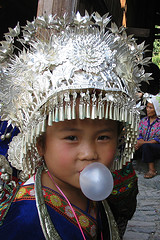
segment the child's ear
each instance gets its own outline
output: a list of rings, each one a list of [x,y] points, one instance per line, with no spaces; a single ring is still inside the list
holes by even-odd
[[[44,140],[43,136],[39,136],[41,137],[37,138],[36,146],[39,154],[42,158],[44,155],[44,148],[45,150],[44,144]]]

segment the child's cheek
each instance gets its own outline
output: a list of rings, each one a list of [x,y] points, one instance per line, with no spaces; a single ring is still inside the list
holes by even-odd
[[[105,161],[104,164],[108,167],[110,167],[112,164],[113,163],[116,152],[116,149],[114,148],[109,150],[108,150],[106,154],[105,160],[103,161]]]
[[[70,164],[74,164],[72,163],[71,163],[73,158],[73,153],[70,151],[69,151],[67,147],[63,147],[63,148],[60,153],[59,155],[59,159],[62,165],[64,166]]]

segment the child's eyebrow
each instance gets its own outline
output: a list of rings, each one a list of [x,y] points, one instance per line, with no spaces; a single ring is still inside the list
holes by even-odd
[[[59,130],[62,132],[63,131],[82,131],[80,129],[76,128],[69,127],[65,127]]]
[[[75,131],[83,131],[81,130],[83,129],[79,128],[65,127],[59,130],[62,132],[65,131],[72,131],[70,132]],[[97,133],[111,132],[115,130],[112,128],[104,128],[106,129],[97,130]]]
[[[112,128],[104,128],[106,129],[98,130],[97,133],[98,133],[111,132],[115,130]]]

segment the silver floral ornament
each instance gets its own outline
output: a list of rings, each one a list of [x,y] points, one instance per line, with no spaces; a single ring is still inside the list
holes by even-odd
[[[12,163],[12,166],[19,170],[22,170],[21,153],[23,152],[22,139],[22,134],[20,133],[16,136],[14,136],[10,144],[9,143],[8,157],[9,161]]]
[[[109,49],[106,48],[105,41],[98,36],[96,37],[92,34],[87,34],[87,33],[83,35],[79,34],[76,38],[71,41],[70,45],[69,60],[75,65],[79,68],[85,70],[86,72],[97,73],[103,70],[106,66],[106,59],[108,60],[108,64],[113,52],[108,48]]]

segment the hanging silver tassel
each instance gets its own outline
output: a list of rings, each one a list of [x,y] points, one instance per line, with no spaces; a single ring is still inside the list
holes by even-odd
[[[50,111],[48,115],[48,126],[52,126],[52,112]]]
[[[103,108],[102,104],[99,104],[99,112],[98,110],[99,119],[102,119],[104,117],[103,114]]]
[[[79,119],[84,119],[85,117],[84,112],[85,114],[84,107],[84,102],[83,98],[85,94],[81,92],[80,94],[80,98],[79,109]]]
[[[55,122],[59,122],[59,111],[58,106],[56,106],[55,111]]]
[[[127,159],[126,155],[125,157],[124,155],[123,161],[121,162],[123,162],[122,166],[125,165],[126,165]]]
[[[113,109],[113,104],[114,103],[110,102],[109,113],[108,119],[109,117],[109,119],[113,119],[112,113]]]
[[[86,103],[84,101],[83,108],[83,116],[84,118],[83,119],[87,118],[86,117]]]
[[[96,119],[97,117],[97,108],[96,103],[97,99],[95,93],[93,93],[92,96],[92,104],[91,115],[91,119]]]
[[[46,119],[43,119],[42,125],[41,128],[42,126],[41,131],[42,133],[46,132]]]
[[[113,120],[117,120],[117,105],[115,103],[113,110]]]
[[[109,102],[106,102],[106,106],[105,119],[108,119],[109,111]]]
[[[121,121],[124,121],[125,119],[124,107],[122,107],[121,110]]]
[[[118,166],[119,168],[118,164],[119,166],[118,161],[115,161],[114,164],[114,168],[112,169],[119,169]]]
[[[67,117],[66,115],[67,120],[71,120],[72,118],[71,110],[71,106],[72,105],[68,104],[67,109]]]
[[[128,132],[126,140],[129,142],[129,134]]]
[[[122,115],[122,110],[121,112],[122,107],[120,107],[119,120],[120,121],[121,121]]]
[[[55,108],[53,108],[52,113],[52,122],[55,122]]]
[[[75,92],[72,93],[73,98],[72,105],[72,119],[76,119],[76,105],[77,93]]]
[[[65,114],[64,118],[67,119],[67,103],[65,103],[65,113],[63,114]]]
[[[64,105],[63,98],[63,94],[61,94],[60,97],[60,102],[59,106],[60,104],[59,109],[59,121],[64,121]]]
[[[102,114],[104,119],[105,115],[104,112],[105,114],[104,105],[104,101],[102,104]]]
[[[96,105],[94,105],[92,106],[91,119],[96,119],[97,117],[97,109]]]
[[[130,111],[129,114],[129,124],[133,123],[132,122],[132,111]]]
[[[119,162],[119,169],[122,169],[123,167],[123,162],[122,158]]]
[[[84,119],[84,114],[83,116],[84,111],[83,108],[83,104],[80,103],[79,106],[79,119]]]
[[[125,117],[124,121],[127,122],[128,120],[128,111],[125,107]]]
[[[64,95],[65,107],[65,114],[64,118],[67,119],[68,119],[68,104],[70,103],[70,99],[69,94],[67,91]]]
[[[134,126],[134,114],[132,114],[132,120],[131,127],[133,130]]]
[[[123,105],[120,109],[120,121],[124,121],[124,108]]]
[[[38,137],[41,133],[43,121],[39,123],[39,132]]]
[[[40,133],[40,124],[39,122],[36,128],[36,137],[38,137]]]
[[[137,120],[136,118],[135,129],[136,133],[138,130],[138,125]]]
[[[102,92],[100,92],[98,99],[98,106],[97,115],[98,117],[100,113],[101,117],[100,115],[99,119],[102,119],[102,114],[101,109],[102,111],[101,106],[102,96]]]
[[[59,121],[64,121],[64,108],[65,107],[61,106],[59,108]]]
[[[132,151],[130,158],[130,160],[133,159],[134,155],[134,151]]]
[[[88,89],[85,96],[86,100],[86,110],[85,108],[86,112],[85,114],[86,118],[90,118],[91,116],[91,110],[90,99],[90,95]]]
[[[73,102],[72,107],[72,119],[76,119],[76,106]]]
[[[90,104],[87,103],[86,106],[86,118],[90,118],[90,108],[91,110]]]

